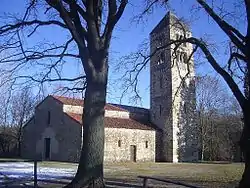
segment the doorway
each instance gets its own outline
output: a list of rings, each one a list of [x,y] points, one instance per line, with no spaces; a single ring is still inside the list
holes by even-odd
[[[44,148],[45,152],[44,150],[45,157],[44,155],[45,160],[50,160],[50,156],[51,144],[51,139],[49,138],[44,138],[44,144],[45,142],[44,146],[45,146]]]
[[[136,146],[135,145],[131,145],[130,148],[130,161],[135,162],[136,162]]]

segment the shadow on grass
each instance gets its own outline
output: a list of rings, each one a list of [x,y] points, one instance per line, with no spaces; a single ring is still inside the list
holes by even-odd
[[[39,184],[38,188],[53,187],[62,187],[68,184],[72,178],[67,177],[63,177],[65,178],[57,180],[55,179],[38,179],[38,184]],[[106,188],[113,188],[117,187],[128,188],[134,187],[132,188],[140,188],[142,187],[139,182],[138,184],[135,183],[128,183],[123,181],[125,180],[117,179],[105,179],[105,182]],[[33,183],[32,180],[21,180],[15,179],[17,180],[14,180],[6,182],[5,183],[0,185],[0,188],[2,187],[15,188],[27,187],[28,188],[34,187],[32,183]]]

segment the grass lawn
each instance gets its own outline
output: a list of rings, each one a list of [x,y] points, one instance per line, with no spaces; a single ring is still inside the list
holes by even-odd
[[[142,183],[142,180],[136,177],[140,175],[159,177],[169,180],[179,181],[190,184],[195,185],[202,187],[221,188],[231,188],[235,187],[241,178],[242,173],[244,168],[244,165],[240,163],[224,164],[191,163],[132,163],[110,163],[104,165],[104,176],[107,181],[114,181],[128,183]],[[42,162],[38,162],[38,167],[48,167],[53,168],[59,170],[65,171],[65,169],[71,169],[73,175],[77,168],[78,163],[48,162],[44,161]],[[154,187],[159,187],[160,182],[150,181],[156,186]],[[50,185],[44,187],[63,187],[58,184],[54,186]],[[70,181],[65,179],[58,179],[58,181]],[[163,182],[162,185],[166,185]],[[0,162],[1,165],[1,159]]]
[[[231,187],[235,187],[240,179],[244,168],[244,165],[240,163],[224,164],[214,164],[192,163],[178,163],[174,164],[172,163],[116,163],[114,164],[104,164],[104,170],[105,178],[111,180],[117,180],[127,182],[142,182],[142,180],[138,179],[137,176],[142,175],[160,177],[171,180],[179,181],[203,187],[220,188],[224,187],[227,188]],[[78,164],[70,163],[46,162],[42,162],[38,164],[45,167],[76,168]]]

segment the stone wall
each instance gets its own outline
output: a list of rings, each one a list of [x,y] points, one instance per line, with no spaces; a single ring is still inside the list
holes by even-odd
[[[150,116],[151,122],[161,129],[161,131],[158,135],[161,136],[157,138],[157,156],[157,160],[161,161],[172,162],[172,142],[172,133],[173,129],[172,124],[172,80],[171,67],[172,69],[171,58],[170,47],[167,48],[157,53],[150,60]],[[150,50],[153,54],[157,47],[163,46],[165,44],[169,41],[170,34],[169,25],[169,19],[165,16],[159,24],[158,24],[150,35]],[[160,64],[159,59],[164,59]]]
[[[129,112],[123,111],[106,110],[105,110],[105,117],[123,118],[129,118]],[[64,103],[63,108],[63,112],[70,113],[82,114],[83,112],[83,107],[79,106],[65,105]]]
[[[65,105],[64,103],[63,108],[63,112],[67,113],[71,113],[82,114],[83,112],[83,107],[79,106]]]
[[[175,45],[173,44],[165,49],[158,52],[150,59],[150,106],[150,113],[151,121],[161,129],[160,135],[161,137],[156,139],[158,143],[160,143],[158,147],[163,149],[157,149],[157,158],[163,161],[176,162],[185,161],[196,158],[196,155],[188,151],[195,145],[193,141],[186,142],[187,138],[194,134],[190,131],[185,131],[185,135],[181,135],[182,130],[194,130],[193,128],[194,124],[188,121],[190,123],[184,123],[183,109],[185,105],[182,104],[186,103],[195,108],[195,103],[189,103],[195,99],[195,95],[190,93],[189,97],[185,97],[180,93],[184,87],[189,88],[191,83],[194,78],[194,61],[192,56],[188,64],[184,59],[184,55],[189,57],[193,49],[192,44],[187,43],[182,45],[174,52]],[[191,37],[191,33],[188,29],[188,27],[181,22],[172,14],[168,13],[153,30],[150,35],[150,48],[152,54],[157,47],[163,46],[173,40],[179,39],[180,36]],[[185,149],[185,153],[189,153],[189,156],[183,154],[184,150],[180,150],[180,145],[186,145],[191,147]],[[195,115],[194,111],[189,114]],[[179,157],[181,156],[185,156],[184,158]],[[192,119],[194,117],[188,116]]]
[[[124,118],[128,119],[130,116],[129,112],[121,111],[117,111],[105,110],[105,112],[104,116],[107,117],[120,118]]]
[[[81,140],[81,127],[78,123],[71,119],[68,115],[63,112],[63,107],[61,103],[57,102],[51,97],[49,96],[36,108],[34,117],[34,121],[27,124],[24,128],[23,141],[22,145],[23,149],[22,158],[30,158],[45,159],[45,138],[50,138],[51,142],[50,151],[50,160],[63,161],[78,161],[80,152]],[[50,115],[50,121],[48,120]]]
[[[155,131],[153,130],[139,130],[135,129],[109,128],[105,128],[105,138],[104,161],[107,162],[131,161],[131,145],[136,146],[136,162],[149,161],[155,161]],[[120,148],[118,143],[118,142],[120,142]]]
[[[190,161],[194,161],[198,159],[194,150],[197,149],[194,143],[196,143],[196,139],[191,140],[193,137],[194,132],[193,132],[195,124],[192,120],[195,116],[195,101],[195,92],[191,92],[195,86],[191,84],[194,79],[195,72],[194,67],[194,60],[192,55],[193,47],[191,43],[187,43],[180,46],[177,51],[174,51],[175,45],[171,45],[171,54],[176,53],[177,57],[172,56],[172,64],[174,65],[171,70],[172,76],[172,95],[173,101],[172,108],[173,130],[173,162]],[[177,40],[180,36],[184,37],[185,36],[188,38],[192,36],[191,32],[187,28],[184,23],[177,19],[174,15],[170,14],[170,39]],[[186,54],[187,60],[184,59],[184,54]],[[187,108],[188,105],[191,108]],[[185,114],[189,114],[188,116]]]
[[[74,110],[69,112],[76,112],[81,108],[71,108],[67,105],[66,109],[60,102],[58,102],[51,97],[47,97],[41,104],[37,106],[33,119],[24,127],[22,149],[22,158],[38,159],[45,160],[45,138],[50,138],[51,145],[50,148],[50,159],[48,160],[75,162],[79,161],[82,141],[82,132],[83,134],[82,126],[77,121],[73,119],[64,112],[72,109]],[[104,160],[107,162],[130,161],[131,159],[131,153],[130,149],[131,145],[136,146],[136,161],[155,161],[155,130],[146,130],[118,128],[105,128],[105,156]],[[121,112],[113,113],[107,113],[111,117],[121,117],[128,118],[128,112]],[[120,147],[117,145],[120,139]]]

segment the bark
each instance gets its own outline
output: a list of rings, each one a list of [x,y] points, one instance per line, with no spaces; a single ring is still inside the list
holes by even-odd
[[[85,94],[84,104],[83,121],[84,129],[82,150],[79,164],[77,172],[74,178],[70,184],[64,187],[71,188],[89,187],[100,188],[105,187],[103,179],[103,168],[104,146],[104,108],[106,101],[107,72],[107,66],[98,71],[94,71],[96,74],[91,74],[88,78],[88,82]],[[99,60],[102,61],[102,59]]]
[[[239,188],[245,188],[250,187],[250,146],[249,148],[250,142],[250,110],[249,101],[246,108],[246,109],[243,110],[244,118],[244,127],[243,129],[241,138],[240,143],[240,147],[243,154],[244,159],[245,163],[245,168],[243,173],[242,178],[239,184]]]
[[[247,25],[246,45],[246,51],[245,53],[247,62],[246,63],[246,68],[245,83],[245,87],[247,90],[245,90],[245,96],[246,98],[244,107],[242,108],[243,110],[244,125],[241,137],[240,144],[241,151],[242,151],[245,164],[245,168],[243,173],[242,178],[239,184],[239,188],[245,188],[250,187],[250,102],[248,90],[249,88],[250,78],[249,72],[250,70],[250,2],[249,0],[245,0],[246,11],[247,15],[248,27]]]

